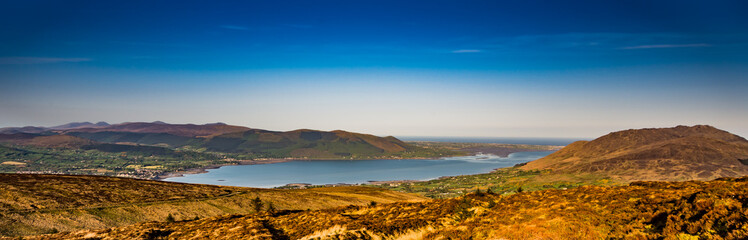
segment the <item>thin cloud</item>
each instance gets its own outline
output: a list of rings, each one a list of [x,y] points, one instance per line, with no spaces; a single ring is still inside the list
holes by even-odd
[[[82,62],[93,61],[89,58],[60,58],[38,57],[0,57],[0,64],[43,64],[54,63],[77,62]]]
[[[474,49],[461,49],[459,50],[455,50],[451,52],[453,53],[478,53],[482,52],[482,50]]]
[[[222,26],[218,26],[221,28],[235,30],[248,31],[249,29],[249,28],[241,26],[231,25],[220,25]]]
[[[628,50],[632,49],[648,49],[669,48],[683,48],[704,47],[709,47],[713,45],[701,43],[699,44],[670,44],[650,45],[643,45],[626,47],[620,48]]]

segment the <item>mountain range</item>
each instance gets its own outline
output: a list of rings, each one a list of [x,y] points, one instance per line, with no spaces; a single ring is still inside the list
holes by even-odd
[[[21,127],[12,127],[0,128],[0,134],[26,133],[41,133],[49,131],[58,130],[66,130],[71,129],[84,128],[103,127],[110,126],[110,124],[103,122],[92,123],[90,122],[72,122],[65,124],[56,126],[48,127],[29,126]]]
[[[103,122],[96,123],[85,122],[81,123],[73,123],[52,127],[37,127],[5,128],[0,131],[0,142],[43,147],[62,147],[73,148],[105,143],[123,145],[144,145],[180,149],[217,152],[252,154],[257,157],[278,158],[362,158],[387,155],[417,148],[409,145],[393,137],[382,137],[339,130],[329,132],[305,129],[284,132],[256,129],[219,123],[199,125],[191,124],[169,124],[161,122],[136,122],[111,125]]]

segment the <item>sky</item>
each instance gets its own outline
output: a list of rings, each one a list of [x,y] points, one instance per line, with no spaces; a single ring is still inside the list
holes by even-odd
[[[592,138],[622,129],[707,124],[748,138],[748,18],[746,1],[385,1],[50,1],[26,1],[0,2],[0,126],[49,126],[78,121],[106,121],[110,123],[145,121],[203,124],[217,122],[278,131],[298,129],[340,130],[398,136],[533,137]]]

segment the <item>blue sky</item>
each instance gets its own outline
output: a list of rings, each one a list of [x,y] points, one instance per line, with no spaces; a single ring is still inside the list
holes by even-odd
[[[594,137],[620,129],[700,124],[708,124],[748,137],[748,95],[748,18],[744,1],[427,1],[158,1],[25,1],[0,4],[0,126],[55,125],[72,121],[163,121],[177,123],[199,123],[220,122],[274,130],[309,128],[325,130],[341,129],[382,135],[526,137]]]

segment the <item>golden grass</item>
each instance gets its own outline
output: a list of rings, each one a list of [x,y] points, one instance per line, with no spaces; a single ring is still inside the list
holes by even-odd
[[[566,190],[549,190],[517,193],[507,196],[483,193],[470,194],[460,198],[432,200],[417,202],[398,202],[373,206],[350,206],[308,211],[223,216],[194,221],[183,221],[174,223],[152,222],[111,229],[66,233],[34,237],[30,239],[83,239],[84,235],[105,239],[122,239],[140,237],[156,233],[163,234],[165,239],[211,238],[216,239],[499,239],[704,239],[731,240],[748,239],[748,176],[737,179],[723,179],[706,182],[635,182],[628,186],[608,187],[587,186]]]
[[[119,178],[88,176],[3,174],[0,178],[0,222],[0,236],[19,236],[64,231],[107,228],[149,221],[164,221],[170,214],[177,220],[187,220],[227,214],[243,214],[254,213],[252,200],[259,197],[266,207],[271,202],[277,210],[296,210],[317,209],[353,205],[366,205],[372,202],[385,203],[397,201],[416,201],[425,199],[415,195],[373,188],[354,187],[319,188],[304,190],[284,190],[262,189],[176,183]]]

